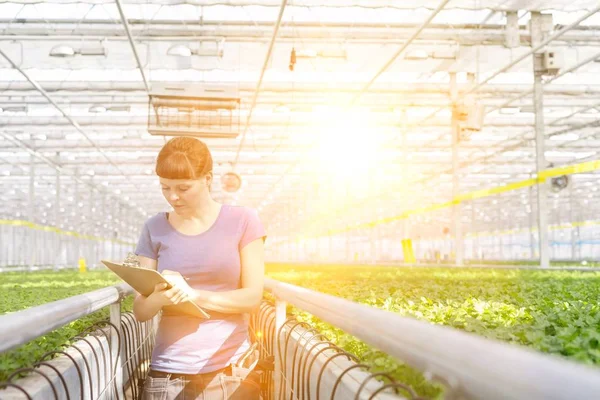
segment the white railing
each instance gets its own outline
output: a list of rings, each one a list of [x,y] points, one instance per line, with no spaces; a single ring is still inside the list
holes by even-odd
[[[65,299],[26,309],[22,311],[0,315],[0,352],[5,352],[28,342],[49,332],[110,305],[117,303],[125,296],[133,293],[133,289],[127,284],[109,287]],[[120,318],[115,318],[111,314],[111,321],[120,321]],[[111,309],[112,314],[120,310]]]
[[[424,372],[429,379],[443,383],[447,388],[446,394],[452,398],[467,399],[545,399],[593,399],[600,393],[600,369],[582,365],[554,356],[544,354],[519,346],[491,340],[451,328],[403,317],[396,314],[271,279],[266,279],[264,287],[276,297],[275,322],[275,332],[285,325],[287,317],[285,311],[287,303],[306,311],[358,338],[368,344]],[[21,311],[0,316],[0,352],[7,351],[104,307],[110,306],[112,324],[120,326],[119,301],[133,290],[127,285],[122,284]],[[282,375],[277,346],[275,346],[276,377]],[[111,352],[117,360],[117,349],[113,347]],[[276,379],[276,397],[279,390]]]
[[[422,371],[428,379],[441,382],[447,387],[446,394],[453,398],[497,400],[513,399],[534,400],[595,399],[600,392],[600,369],[582,365],[554,356],[544,354],[519,346],[491,340],[451,328],[420,321],[300,287],[266,278],[265,286],[277,299],[276,328],[280,328],[285,320],[285,304],[289,303],[354,336],[374,347]],[[275,375],[281,373],[280,366],[276,365]]]
[[[406,264],[399,261],[382,261],[374,260],[369,262],[364,260],[355,262],[339,260],[339,261],[325,259],[322,261],[295,261],[269,260],[266,264],[280,264],[292,266],[295,268],[322,266],[339,266],[341,265],[353,267],[378,267],[401,268],[437,268],[460,269],[467,269],[471,268],[478,269],[494,269],[517,270],[555,271],[600,272],[600,267],[587,266],[561,265],[556,265],[548,267],[541,267],[540,265],[494,264],[465,264],[460,266],[450,263],[421,262],[410,264]]]
[[[6,389],[2,389],[0,397],[8,399],[21,398],[25,392],[32,398],[56,399],[69,398],[68,393],[84,400],[90,399],[124,399],[124,383],[130,383],[139,376],[137,366],[142,360],[138,353],[142,349],[132,331],[131,321],[133,317],[121,314],[121,301],[125,296],[135,293],[127,283],[116,286],[112,286],[16,312],[0,315],[0,353],[11,350],[80,318],[108,306],[110,314],[110,325],[103,335],[94,336],[94,340],[82,338],[62,351],[63,357],[70,356],[71,360],[61,363],[58,359],[41,363],[37,373],[18,380],[11,379]],[[131,350],[132,345],[141,348]]]

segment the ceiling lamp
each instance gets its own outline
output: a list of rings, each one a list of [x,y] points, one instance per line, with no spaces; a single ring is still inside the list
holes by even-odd
[[[50,51],[49,55],[53,57],[59,57],[63,58],[68,57],[72,57],[76,55],[89,56],[106,56],[107,52],[106,48],[103,42],[97,42],[99,43],[89,45],[79,48],[75,48],[71,46],[67,45],[58,45],[53,47]]]
[[[197,56],[216,57],[223,57],[224,52],[223,47],[223,40],[217,41],[215,47],[210,47],[194,49],[189,47],[185,45],[174,45],[170,47],[167,51],[167,55],[181,57],[190,57],[193,55]]]
[[[71,47],[67,45],[57,45],[51,49],[49,55],[53,57],[71,57],[75,55],[75,50]]]
[[[190,48],[184,45],[175,45],[171,47],[167,50],[167,55],[174,56],[185,57],[189,57],[193,54]]]
[[[10,106],[8,107],[4,107],[0,108],[0,113],[5,112],[14,112],[12,113],[21,112],[28,112],[28,107],[26,106]]]
[[[405,58],[405,59],[412,60],[421,60],[428,59],[429,57],[429,53],[425,50],[421,49],[417,49],[406,53]]]
[[[103,113],[107,111],[107,110],[104,106],[98,105],[94,105],[89,108],[89,112],[94,113]]]

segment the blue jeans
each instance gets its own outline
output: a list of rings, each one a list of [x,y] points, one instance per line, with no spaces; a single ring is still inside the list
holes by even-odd
[[[260,382],[261,377],[260,373],[246,368],[234,367],[230,375],[222,371],[197,375],[189,375],[185,377],[178,376],[154,377],[148,376],[145,381],[142,400],[261,400],[260,393],[261,389]]]

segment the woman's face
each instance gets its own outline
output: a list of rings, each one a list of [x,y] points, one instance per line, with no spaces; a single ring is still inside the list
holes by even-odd
[[[159,178],[161,188],[163,195],[168,202],[178,214],[185,214],[194,209],[209,195],[209,185],[213,175],[209,173],[205,176],[199,179],[173,179]]]

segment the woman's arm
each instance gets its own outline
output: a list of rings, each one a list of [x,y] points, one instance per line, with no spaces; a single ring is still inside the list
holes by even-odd
[[[207,291],[203,290],[194,290],[190,297],[201,307],[223,313],[247,313],[251,312],[258,307],[263,296],[264,274],[264,244],[262,238],[250,242],[240,251],[242,288],[236,290],[220,292]]]
[[[152,318],[166,305],[177,304],[183,301],[188,301],[189,299],[186,293],[177,288],[166,289],[167,284],[161,283],[156,285],[153,293],[147,297],[138,293],[134,301],[133,308],[133,312],[136,319],[141,322],[147,321]],[[148,257],[138,256],[141,268],[157,269],[157,261]]]

